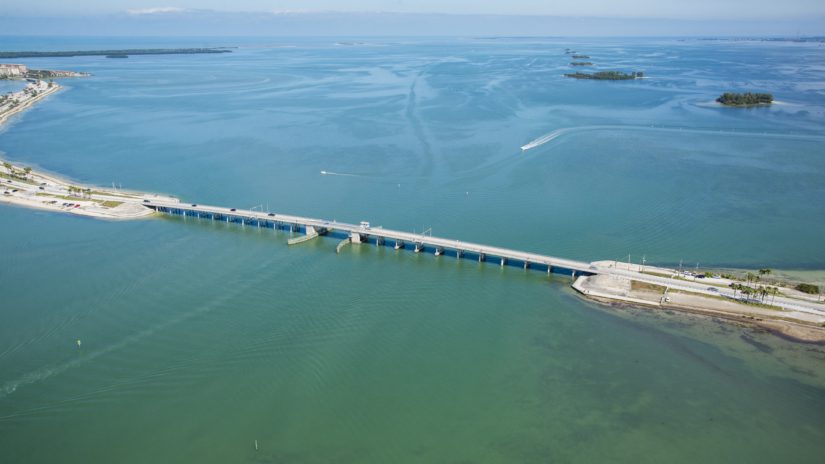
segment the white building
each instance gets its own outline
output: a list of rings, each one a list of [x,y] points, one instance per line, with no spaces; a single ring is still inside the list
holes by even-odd
[[[0,64],[0,78],[7,77],[23,77],[28,72],[28,68],[24,65],[20,64]]]

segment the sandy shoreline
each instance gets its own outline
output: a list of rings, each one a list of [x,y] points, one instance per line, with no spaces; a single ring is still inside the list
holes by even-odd
[[[50,95],[62,89],[63,87],[55,83],[53,86],[33,97],[28,99],[23,103],[15,107],[0,113],[0,127],[11,117],[28,109],[41,100]]]
[[[111,220],[124,220],[145,218],[155,214],[153,210],[142,205],[147,200],[178,201],[172,197],[146,193],[107,189],[79,184],[55,176],[33,171],[26,173],[24,167],[4,163],[0,168],[0,202],[16,206]]]

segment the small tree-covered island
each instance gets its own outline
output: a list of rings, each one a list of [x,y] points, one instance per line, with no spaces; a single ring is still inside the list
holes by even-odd
[[[626,73],[618,71],[600,71],[593,73],[588,73],[578,72],[565,74],[566,77],[581,79],[604,80],[630,80],[644,78],[644,72],[634,72]]]
[[[574,61],[569,64],[572,66],[591,66],[594,64],[591,62],[584,62],[578,61]]]
[[[715,100],[718,102],[727,106],[745,106],[768,105],[772,104],[773,100],[772,94],[768,93],[753,93],[749,92],[743,93],[736,93],[726,92]]]

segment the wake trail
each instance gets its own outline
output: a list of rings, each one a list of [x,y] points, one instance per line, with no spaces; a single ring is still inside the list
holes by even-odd
[[[592,125],[558,129],[541,136],[520,147],[523,152],[533,149],[548,143],[563,135],[579,132],[601,130],[618,130],[660,132],[716,135],[720,134],[750,138],[755,137],[812,140],[825,140],[825,136],[811,133],[773,132],[754,130],[745,130],[702,128],[655,126],[631,125]]]
[[[352,177],[368,178],[370,176],[358,175],[360,174],[344,173],[340,173],[328,171],[320,171],[320,174],[323,175],[337,176]]]

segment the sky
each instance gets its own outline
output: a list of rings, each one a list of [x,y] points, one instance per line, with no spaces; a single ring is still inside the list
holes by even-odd
[[[131,11],[136,14],[153,12],[160,14],[181,9],[197,9],[221,11],[314,12],[338,11],[345,12],[379,12],[470,14],[579,16],[690,19],[728,19],[732,17],[743,19],[785,19],[818,17],[825,18],[825,1],[820,0],[569,0],[234,0],[3,0],[0,4],[0,13],[30,16],[60,14],[86,15],[107,14]]]
[[[520,35],[615,36],[774,36],[825,35],[825,0],[231,0],[1,0],[0,5],[0,35],[255,35],[351,35],[355,36],[386,35]]]

